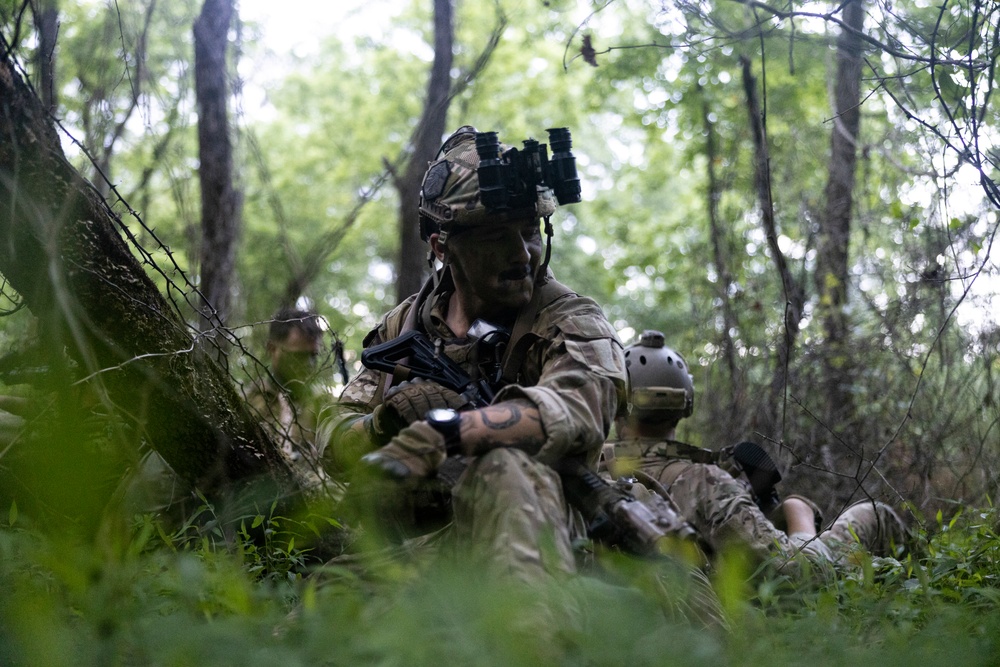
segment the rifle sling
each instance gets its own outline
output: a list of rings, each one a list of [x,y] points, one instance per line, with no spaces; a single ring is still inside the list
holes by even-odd
[[[396,364],[396,365],[391,376],[391,381],[389,387],[394,386],[410,379],[411,375],[411,369],[403,364]]]

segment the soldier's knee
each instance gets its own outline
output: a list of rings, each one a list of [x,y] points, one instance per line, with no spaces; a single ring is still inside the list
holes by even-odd
[[[501,467],[512,466],[522,466],[534,460],[523,451],[516,449],[505,447],[498,447],[484,454],[479,457],[480,464],[486,466]]]
[[[875,555],[893,555],[894,549],[906,546],[908,531],[905,523],[892,507],[884,503],[871,500],[863,500],[855,503],[847,508],[836,520],[831,530],[840,539],[846,541],[857,541],[866,549]]]
[[[531,457],[522,451],[509,448],[496,448],[482,455],[475,460],[470,468],[470,474],[487,479],[492,483],[496,483],[500,480],[519,479],[524,479],[530,476],[530,470],[536,463]]]
[[[489,489],[492,496],[498,493],[512,493],[518,496],[533,495],[559,487],[558,475],[550,468],[537,461],[523,451],[509,448],[497,448],[482,455],[473,461],[460,484],[461,490],[456,491],[463,496],[469,487],[482,490]]]

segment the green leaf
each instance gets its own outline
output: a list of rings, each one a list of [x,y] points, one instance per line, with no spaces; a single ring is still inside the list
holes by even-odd
[[[939,79],[940,88],[943,97],[949,100],[957,100],[968,94],[968,86],[958,81],[949,73],[945,72]]]
[[[12,500],[11,506],[9,511],[8,520],[10,526],[14,525],[16,521],[18,516],[18,512],[16,502]]]

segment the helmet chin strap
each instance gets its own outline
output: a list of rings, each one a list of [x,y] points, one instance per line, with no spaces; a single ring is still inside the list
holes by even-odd
[[[432,247],[428,252],[427,259],[431,274],[431,280],[432,286],[421,304],[420,300],[413,306],[419,308],[419,319],[426,333],[433,331],[433,323],[431,317],[431,312],[437,296],[442,288],[442,281],[449,268],[449,263],[446,255],[442,261],[443,265],[439,271],[435,265],[436,256]]]
[[[427,255],[427,263],[429,267],[433,284],[433,291],[436,291],[440,283],[441,276],[435,264],[436,256],[433,248],[429,248]]]
[[[442,289],[442,285],[445,275],[449,272],[450,262],[450,254],[446,251],[441,261],[443,266],[438,270],[435,263],[436,255],[433,246],[428,249],[427,261],[431,274],[431,281],[432,285],[426,299],[419,305],[420,311],[420,320],[426,332],[433,331],[433,323],[431,319],[431,311],[438,295]],[[439,233],[439,242],[446,246],[446,242],[450,235],[448,231],[442,229]],[[452,280],[448,281],[453,284]]]
[[[447,252],[442,260],[442,270],[438,271],[435,263],[436,255],[433,246],[430,246],[427,255],[427,261],[431,274],[431,278],[433,285],[433,293],[436,293],[440,285],[442,275],[449,264]],[[444,229],[439,226],[438,236],[438,240],[443,246],[447,247],[447,241],[451,235],[449,231]]]
[[[540,284],[544,282],[551,256],[553,232],[553,227],[550,220],[550,216],[544,216],[544,229],[546,237],[546,246],[544,259],[538,268],[535,278],[535,283]]]

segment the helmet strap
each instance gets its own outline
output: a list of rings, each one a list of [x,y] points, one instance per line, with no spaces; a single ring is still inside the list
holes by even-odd
[[[546,275],[551,256],[553,232],[553,227],[550,220],[550,216],[544,216],[544,227],[546,238],[546,246],[544,259],[539,268],[537,275],[539,279]]]
[[[428,250],[427,259],[427,263],[430,269],[434,290],[436,292],[439,286],[444,270],[449,264],[449,256],[446,251],[443,257],[440,261],[442,262],[442,267],[439,271],[436,264],[437,257],[433,246],[431,245]],[[447,241],[451,235],[450,230],[445,229],[439,225],[438,230],[438,241],[442,246],[447,247]]]
[[[434,290],[436,290],[440,282],[440,276],[435,263],[436,257],[434,250],[431,247],[428,251],[426,258],[427,264],[429,268]]]
[[[422,303],[413,305],[413,307],[419,307],[419,319],[426,334],[433,331],[433,322],[431,318],[431,313],[440,293],[443,291],[453,287],[453,281],[450,275],[450,267],[447,263],[439,270],[432,270],[432,274],[431,281],[433,286]]]

